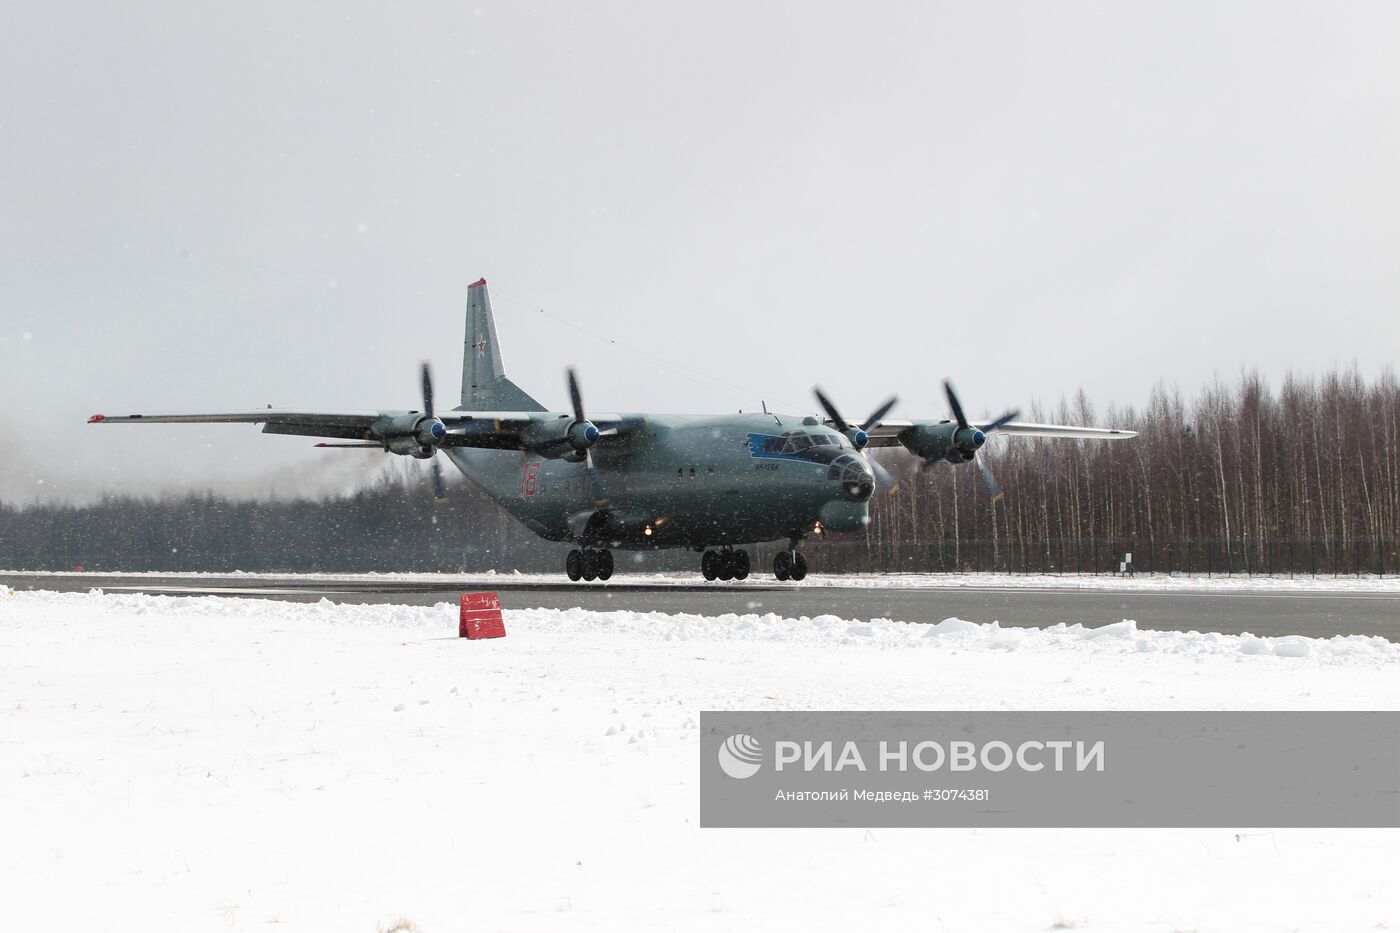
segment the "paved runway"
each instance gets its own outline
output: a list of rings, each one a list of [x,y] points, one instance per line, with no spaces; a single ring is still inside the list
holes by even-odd
[[[823,586],[815,576],[801,584],[637,583],[619,577],[606,584],[519,582],[500,577],[481,587],[498,589],[507,608],[533,607],[676,612],[707,614],[773,612],[788,617],[830,614],[849,619],[887,618],[924,624],[954,617],[976,622],[999,621],[1002,625],[1040,627],[1062,622],[1097,626],[1134,618],[1141,628],[1323,637],[1339,634],[1379,635],[1400,641],[1400,594],[1239,591],[1179,591],[1075,589],[1071,587],[883,587]],[[108,592],[138,592],[177,595],[217,595],[355,603],[400,603],[426,605],[455,601],[463,587],[459,581],[322,580],[271,575],[201,576],[109,576],[98,574],[0,574],[0,582],[16,590],[41,589],[79,592],[98,587]]]

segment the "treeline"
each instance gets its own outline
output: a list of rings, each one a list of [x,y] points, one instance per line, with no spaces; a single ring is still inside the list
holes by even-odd
[[[471,571],[493,569],[554,570],[563,565],[563,551],[533,536],[469,483],[452,484],[447,503],[436,504],[423,474],[385,476],[355,494],[321,499],[233,500],[212,493],[154,498],[112,497],[91,505],[40,504],[22,508],[0,504],[0,568],[40,570],[211,571],[365,572],[370,571]]]
[[[1139,431],[1137,439],[1115,442],[1007,439],[989,442],[982,454],[1006,492],[994,507],[976,469],[941,464],[918,476],[904,456],[883,460],[902,480],[892,493],[877,500],[865,543],[883,564],[926,570],[965,568],[1063,571],[1116,569],[1124,552],[1132,552],[1136,569],[1229,572],[1394,572],[1400,516],[1400,389],[1391,371],[1368,383],[1353,368],[1317,378],[1290,376],[1275,391],[1256,373],[1243,373],[1234,384],[1216,382],[1188,403],[1178,390],[1156,389],[1144,411],[1117,407],[1098,412],[1083,395],[1051,411],[1031,410],[1025,420],[1112,426]],[[847,543],[844,560],[861,562]]]
[[[1108,425],[1139,431],[1136,440],[1104,442],[1006,438],[990,441],[982,453],[1006,494],[993,503],[975,465],[938,464],[925,472],[902,450],[879,454],[899,483],[872,502],[872,521],[866,532],[809,539],[805,547],[814,569],[832,571],[1113,572],[1131,551],[1135,570],[1237,573],[1393,573],[1400,569],[1400,388],[1390,372],[1369,383],[1352,369],[1317,378],[1291,377],[1275,390],[1253,373],[1231,384],[1215,383],[1189,403],[1178,391],[1156,390],[1145,409],[1094,409],[1083,396],[1052,411],[1030,410],[1025,420]],[[0,504],[0,569],[34,569],[262,571],[558,571],[567,548],[537,538],[467,482],[452,483],[447,505],[435,506],[421,471],[387,477],[352,495],[329,498],[245,501],[207,494],[157,498],[110,498],[88,506]],[[694,570],[694,553],[665,551],[618,567]],[[757,547],[756,567],[766,568],[774,548]]]

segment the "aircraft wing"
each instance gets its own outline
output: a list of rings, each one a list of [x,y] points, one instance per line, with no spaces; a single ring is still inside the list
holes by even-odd
[[[992,436],[999,434],[1067,439],[1089,439],[1114,440],[1131,438],[1138,434],[1134,431],[1093,427],[1068,426],[1012,421],[997,426]],[[933,426],[950,423],[939,421],[890,420],[884,420],[866,430],[870,438],[868,448],[901,446],[900,436],[912,428],[923,426]],[[973,422],[974,426],[984,429],[990,424]]]
[[[230,411],[109,415],[97,414],[88,419],[88,424],[207,424],[230,423],[263,424],[263,433],[353,440],[377,446],[402,433],[406,421],[411,423],[420,412],[400,410],[374,410],[322,412],[268,408]],[[558,412],[455,412],[443,412],[439,417],[448,431],[440,446],[503,449],[534,449],[538,437],[548,434],[551,423],[559,423],[561,434],[570,422],[571,415]],[[639,417],[614,414],[602,414],[590,418],[602,433],[599,441],[626,433],[642,423]]]
[[[867,447],[871,448],[900,446],[899,435],[905,430],[914,426],[915,422],[904,420],[897,420],[887,419],[865,429],[869,439]],[[825,424],[834,427],[831,421],[827,420]]]
[[[573,421],[572,414],[561,412],[450,412],[440,417],[449,431],[441,443],[445,447],[473,447],[477,448],[527,450],[553,455],[561,450],[563,433]],[[612,439],[627,434],[644,423],[645,419],[638,416],[606,413],[588,416],[591,423],[600,430],[597,444],[606,444]]]
[[[264,433],[276,433],[337,438],[369,439],[375,423],[403,412],[363,411],[316,412],[260,409],[214,412],[131,414],[113,416],[97,414],[88,419],[89,424],[155,423],[160,424],[223,423],[264,424]]]
[[[995,428],[995,434],[1058,438],[1115,440],[1136,437],[1138,432],[1126,430],[1092,427],[1067,426],[1013,421],[1003,423]],[[986,424],[978,424],[978,428],[985,428]]]

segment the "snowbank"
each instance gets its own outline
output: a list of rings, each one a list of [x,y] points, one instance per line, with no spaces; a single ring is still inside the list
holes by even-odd
[[[533,609],[506,610],[507,623],[513,632],[545,637],[639,641],[715,641],[727,644],[763,642],[809,647],[861,645],[896,650],[1079,652],[1107,654],[1164,654],[1205,657],[1266,656],[1314,659],[1322,663],[1400,663],[1400,644],[1377,636],[1341,635],[1328,638],[1239,636],[1214,633],[1139,630],[1133,619],[1091,629],[1077,623],[1058,623],[1044,628],[1002,627],[996,622],[982,624],[951,618],[929,626],[877,618],[868,622],[827,615],[790,619],[771,613],[704,616],[682,613]],[[84,594],[26,591],[12,594],[17,608],[41,613],[46,620],[54,610],[82,614],[114,612],[138,617],[161,616],[186,619],[279,621],[290,624],[323,623],[339,626],[368,626],[448,632],[455,626],[457,606],[445,603],[425,607],[402,605],[280,602],[209,596],[193,597],[135,594],[107,594],[96,589]]]
[[[933,625],[839,619],[534,610],[507,611],[508,638],[475,644],[456,639],[454,607],[310,604],[224,598],[22,592],[0,599],[0,873],[7,885],[6,924],[17,929],[388,929],[402,917],[418,930],[931,929],[968,930],[1349,929],[1400,924],[1391,879],[1400,849],[1396,832],[1048,831],[700,831],[697,826],[697,711],[718,708],[951,709],[1400,709],[1400,647],[1377,637],[1284,638],[1139,631],[1131,621],[1089,630],[1069,619],[1042,629],[1007,629],[952,619]]]

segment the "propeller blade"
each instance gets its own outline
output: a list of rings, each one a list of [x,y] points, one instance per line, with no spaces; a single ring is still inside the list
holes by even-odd
[[[1002,499],[1004,495],[999,484],[992,473],[984,458],[979,457],[976,461],[979,467],[993,504]]]
[[[447,498],[445,483],[440,464],[436,456],[433,456],[431,460],[431,468],[434,497],[437,502],[445,502]]]
[[[586,421],[579,385],[575,370],[572,366],[566,370],[569,393],[576,421],[581,422]]]
[[[867,460],[875,476],[878,487],[882,490],[891,490],[896,484],[892,476],[886,468],[877,460],[872,457],[867,457]]]
[[[823,393],[819,387],[814,387],[813,391],[819,403],[831,419],[837,430],[843,433],[847,432],[849,428],[848,424],[842,417],[830,399]]]
[[[421,364],[421,376],[424,413],[429,418],[434,417],[434,406],[433,389],[429,363],[425,359]]]
[[[595,467],[591,450],[585,450],[585,464],[589,474],[590,481],[594,495],[595,506],[600,508],[607,505],[608,501],[600,473]]]
[[[1013,409],[989,424],[982,427],[983,433],[991,433],[1019,416],[1020,412]]]
[[[967,429],[969,425],[957,396],[953,388],[950,380],[944,379],[944,385],[945,391],[951,410],[960,429]]]
[[[899,399],[898,395],[893,395],[882,405],[873,412],[860,427],[864,431],[868,431],[880,422],[887,413],[898,403]]]

